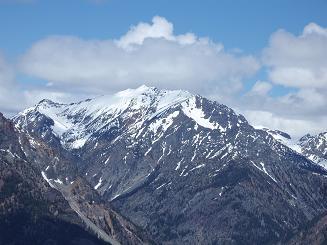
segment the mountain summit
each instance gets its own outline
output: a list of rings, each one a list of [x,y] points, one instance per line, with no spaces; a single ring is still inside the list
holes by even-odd
[[[63,144],[68,148],[81,148],[92,135],[106,130],[106,127],[110,127],[109,123],[117,123],[117,119],[122,116],[127,116],[132,114],[137,111],[142,111],[143,114],[135,128],[137,131],[137,126],[163,112],[169,108],[181,103],[191,98],[193,95],[185,91],[177,91],[159,90],[153,87],[148,87],[144,85],[136,89],[128,89],[117,93],[111,96],[102,96],[71,104],[62,104],[53,102],[49,100],[43,100],[34,107],[30,108],[19,114],[17,118],[22,118],[25,116],[32,117],[27,120],[32,120],[41,114],[52,120],[52,125],[49,125],[56,136],[61,139]],[[25,121],[23,120],[16,123],[19,125]]]

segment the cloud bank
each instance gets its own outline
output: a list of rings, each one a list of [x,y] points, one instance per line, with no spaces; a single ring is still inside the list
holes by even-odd
[[[263,51],[262,58],[263,64],[268,73],[268,79],[271,84],[255,84],[252,89],[256,94],[251,93],[242,98],[244,104],[243,109],[250,120],[255,123],[290,131],[296,135],[303,134],[304,131],[313,132],[327,130],[327,30],[313,22],[304,27],[303,32],[297,36],[284,30],[279,30],[272,34],[268,45]],[[272,87],[272,83],[275,86],[280,86],[290,89],[288,93],[282,96],[266,96]],[[248,108],[252,108],[251,112]]]
[[[184,88],[199,92],[209,87],[222,86],[227,86],[231,83],[240,83],[243,78],[255,74],[259,67],[258,61],[253,56],[237,56],[225,51],[222,44],[213,42],[206,38],[200,38],[191,33],[177,35],[173,34],[173,25],[164,18],[155,16],[151,24],[141,23],[133,27],[123,36],[117,40],[84,40],[76,37],[62,36],[55,36],[44,39],[34,44],[30,50],[22,57],[20,65],[23,72],[29,75],[50,81],[53,85],[78,89],[85,91],[101,92],[122,89],[128,87],[133,87],[145,83],[158,87],[171,88]]]
[[[300,36],[296,36],[283,30],[278,31],[272,35],[268,47],[265,49],[263,58],[264,62],[269,68],[269,76],[272,82],[286,86],[300,88],[327,88],[327,36],[327,30],[313,23],[309,23],[304,29],[303,32]]]
[[[4,56],[0,54],[0,108],[0,112],[5,113],[10,113],[15,112],[20,109],[25,105],[25,101],[23,97],[22,97],[17,84],[15,80],[15,72],[13,67],[5,60]]]

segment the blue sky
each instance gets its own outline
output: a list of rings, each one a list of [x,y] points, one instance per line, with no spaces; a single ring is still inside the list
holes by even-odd
[[[65,0],[0,0],[0,110],[12,114],[35,103],[44,97],[64,102],[73,101],[105,93],[109,94],[128,87],[136,87],[144,83],[148,85],[171,89],[187,89],[228,105],[242,113],[254,124],[285,130],[291,128],[291,133],[300,135],[305,132],[318,132],[326,129],[327,121],[327,41],[327,0],[289,0],[254,1],[242,0],[181,0],[177,1],[157,0]],[[18,102],[6,103],[12,98],[21,98]]]
[[[14,1],[6,0],[9,2],[0,4],[0,28],[1,32],[0,47],[5,53],[13,57],[24,51],[34,42],[49,35],[76,35],[83,38],[94,38],[98,39],[117,38],[125,33],[131,25],[141,21],[148,22],[156,15],[163,16],[174,24],[176,33],[193,32],[200,36],[208,36],[214,40],[221,42],[229,49],[239,48],[247,52],[258,52],[266,45],[270,35],[279,28],[283,28],[295,34],[300,33],[305,25],[311,22],[315,22],[323,26],[327,26],[327,0],[281,0],[267,1],[253,0],[249,1],[245,0],[181,0],[177,1],[157,0],[108,0],[98,4],[94,1],[72,0],[41,0],[30,3],[21,3],[22,1]]]

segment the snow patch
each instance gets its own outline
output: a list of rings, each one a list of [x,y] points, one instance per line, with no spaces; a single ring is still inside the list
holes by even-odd
[[[59,184],[63,184],[63,183],[59,178],[53,181],[57,183]]]
[[[182,158],[177,164],[176,168],[174,169],[177,170],[180,168],[182,161],[183,163],[184,158]]]
[[[46,180],[46,182],[51,186],[49,187],[55,188],[55,187],[51,182],[52,179],[48,179],[45,173],[42,171],[41,173],[44,180]]]
[[[222,132],[224,132],[227,130],[215,122],[212,122],[208,119],[210,118],[205,118],[206,116],[202,109],[198,108],[196,105],[196,97],[193,96],[193,97],[186,101],[182,103],[183,108],[182,109],[185,115],[192,119],[199,125],[203,127],[208,128],[213,130],[218,129]]]
[[[254,166],[258,169],[263,172],[267,175],[276,183],[277,183],[276,179],[267,172],[269,171],[267,171],[263,162],[260,162],[261,168],[258,166],[252,161],[251,161]]]
[[[100,177],[99,181],[95,187],[94,188],[96,191],[102,184],[102,177]]]

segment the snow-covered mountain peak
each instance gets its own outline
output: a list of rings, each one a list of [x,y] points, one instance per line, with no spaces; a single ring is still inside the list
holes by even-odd
[[[132,89],[130,88],[116,93],[116,96],[121,97],[137,97],[143,94],[144,95],[148,94],[148,95],[152,94],[156,94],[159,90],[155,87],[149,87],[145,85],[142,85],[135,89]]]
[[[94,118],[105,114],[110,115],[113,117],[117,117],[127,110],[137,111],[138,110],[147,110],[151,109],[155,114],[159,114],[164,110],[172,106],[180,103],[194,96],[190,92],[179,90],[160,90],[156,88],[143,85],[135,89],[130,89],[124,90],[112,95],[105,95],[70,105],[64,105],[67,109],[66,112],[70,114],[78,114],[82,113],[86,115]]]
[[[143,85],[135,89],[128,89],[112,95],[105,95],[75,103],[67,104],[56,103],[46,99],[41,101],[35,106],[25,110],[14,118],[18,125],[26,125],[26,122],[30,122],[39,121],[36,118],[42,115],[53,121],[51,128],[54,134],[63,141],[65,145],[69,141],[69,148],[78,148],[84,145],[91,135],[101,130],[107,130],[115,126],[116,128],[121,122],[121,120],[128,120],[128,118],[137,118],[137,124],[133,126],[135,131],[139,129],[145,121],[150,120],[171,108],[180,105],[191,98],[195,100],[196,96],[186,91],[178,90],[162,90],[152,87],[148,87]],[[183,107],[187,107],[185,104]]]
[[[168,107],[182,102],[195,95],[183,90],[160,90],[154,87],[150,87],[143,85],[135,89],[127,89],[116,93],[112,95],[104,95],[78,102],[69,104],[58,103],[48,99],[44,99],[34,106],[23,111],[20,115],[26,114],[34,110],[46,114],[49,114],[43,110],[51,111],[57,114],[65,111],[66,113],[75,114],[83,112],[89,116],[92,115],[96,116],[103,113],[119,113],[129,108],[135,110],[142,108],[154,107],[157,112]]]

